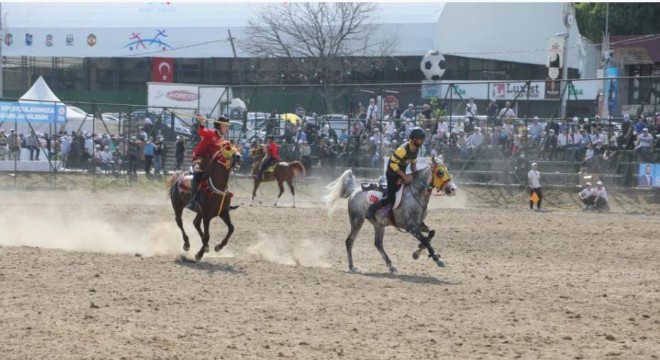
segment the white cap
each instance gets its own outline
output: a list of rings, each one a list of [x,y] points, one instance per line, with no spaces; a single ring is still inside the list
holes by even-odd
[[[624,114],[623,117],[625,119],[629,119],[629,114]]]
[[[532,162],[532,167],[534,167],[538,165],[535,161],[533,164]]]
[[[597,185],[603,185],[603,182],[599,180],[597,183]]]
[[[586,184],[584,185],[588,186],[592,186],[592,183],[590,182],[586,182]]]

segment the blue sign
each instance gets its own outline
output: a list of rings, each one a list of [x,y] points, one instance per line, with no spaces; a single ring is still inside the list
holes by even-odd
[[[607,106],[609,114],[612,115],[616,111],[617,107],[617,103],[618,83],[616,78],[618,77],[618,69],[615,67],[611,67],[606,69],[605,74],[606,79],[604,92],[605,98],[607,102]]]
[[[644,188],[660,187],[660,164],[646,163],[640,163],[638,170],[638,186]]]
[[[0,122],[16,122],[21,123],[26,122],[38,124],[62,124],[66,122],[66,106],[63,104],[27,102],[26,102],[0,102]]]

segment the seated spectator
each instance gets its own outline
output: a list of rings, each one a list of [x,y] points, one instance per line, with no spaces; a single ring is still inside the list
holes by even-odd
[[[641,158],[642,161],[649,161],[649,156],[653,151],[653,136],[649,134],[648,128],[644,127],[640,135],[639,135],[635,144],[634,155],[638,162]]]
[[[584,189],[578,193],[578,196],[582,202],[585,206],[586,207],[582,210],[588,210],[592,208],[593,208],[596,197],[595,192],[592,186],[591,182],[586,182]]]
[[[602,181],[599,180],[596,185],[594,192],[595,196],[593,203],[593,209],[600,209],[609,210],[608,199],[608,195]]]
[[[116,165],[115,161],[113,157],[113,153],[110,151],[110,147],[109,145],[105,145],[105,146],[102,153],[101,154],[101,165],[102,163],[101,169],[105,171],[110,171],[113,173],[117,172],[116,171]]]

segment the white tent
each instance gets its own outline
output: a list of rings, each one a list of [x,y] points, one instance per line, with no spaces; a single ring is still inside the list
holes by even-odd
[[[50,124],[32,124],[35,131],[38,132],[54,134],[61,130],[76,131],[81,128],[81,124],[85,123],[81,130],[92,132],[91,125],[92,116],[66,105],[66,123],[60,126],[56,129],[52,128]],[[51,103],[59,105],[65,105],[51,90],[44,79],[40,76],[26,93],[19,98],[19,103],[24,104],[32,102],[47,103]],[[19,123],[17,131],[24,134],[30,131],[28,123]]]

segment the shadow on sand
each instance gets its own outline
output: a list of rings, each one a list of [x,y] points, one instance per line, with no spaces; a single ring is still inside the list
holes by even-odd
[[[183,255],[182,255],[177,259],[175,260],[175,264],[197,270],[202,270],[206,271],[210,274],[213,274],[217,272],[221,272],[233,274],[239,274],[243,272],[237,269],[233,266],[229,264],[219,264],[207,262],[203,260],[201,262],[197,262],[193,259],[191,259]]]
[[[451,282],[433,277],[429,276],[407,275],[394,274],[390,273],[359,273],[359,272],[355,275],[359,275],[376,278],[381,278],[392,279],[410,283],[422,284],[437,285],[459,285],[461,282]]]

